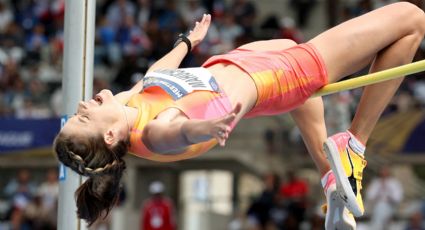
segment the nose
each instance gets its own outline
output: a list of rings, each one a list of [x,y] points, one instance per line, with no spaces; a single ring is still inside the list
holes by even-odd
[[[79,107],[83,108],[87,108],[86,102],[82,101],[79,102]]]
[[[77,111],[80,112],[83,110],[87,109],[87,105],[86,102],[82,101],[81,100],[78,104],[78,106]]]

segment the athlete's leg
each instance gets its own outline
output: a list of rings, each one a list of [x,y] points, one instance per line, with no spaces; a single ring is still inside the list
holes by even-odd
[[[333,174],[330,170],[330,166],[323,149],[323,144],[327,137],[324,116],[324,111],[322,99],[320,97],[307,100],[304,104],[291,112],[291,115],[299,128],[306,146],[322,178],[322,184],[326,198],[326,205],[327,209],[326,216],[326,229],[343,229],[347,230],[352,229],[356,229],[356,223],[353,217],[344,206],[344,205],[337,197],[336,185]],[[274,39],[276,40],[258,41],[249,43],[240,47],[241,49],[258,50],[266,51],[269,50],[283,50],[296,45],[296,43],[290,40],[284,39]]]
[[[305,103],[296,109],[290,112],[292,117],[299,128],[305,144],[321,176],[321,183],[323,187],[326,198],[325,212],[326,214],[325,228],[328,229],[346,229],[344,230],[356,229],[356,223],[353,217],[344,206],[344,203],[339,199],[336,187],[336,183],[334,175],[326,158],[326,155],[323,149],[323,144],[326,140],[327,136],[325,124],[323,102],[321,97],[307,99]]]
[[[330,172],[330,166],[323,149],[323,144],[327,137],[324,116],[324,112],[322,99],[319,97],[307,100],[304,104],[291,112],[291,115],[299,128],[306,146],[321,176],[324,193],[326,197],[326,204],[327,208],[326,217],[326,229],[355,229],[356,224],[354,218],[347,210],[342,202],[337,199],[336,184],[332,172]],[[283,39],[278,40],[258,41],[247,44],[238,48],[253,50],[261,50],[265,51],[270,50],[281,50],[289,48],[297,44],[291,40]]]
[[[311,41],[322,55],[329,74],[329,81],[333,82],[364,67],[373,60],[371,71],[377,71],[401,65],[411,61],[424,35],[425,29],[425,17],[423,11],[410,3],[397,3],[374,11],[352,20],[346,22],[318,36]],[[367,165],[362,154],[364,148],[360,142],[366,143],[378,119],[402,81],[400,78],[371,86],[366,87],[350,130],[354,135],[348,133],[340,133],[331,137],[326,141],[325,148],[333,171],[336,177],[338,188],[347,207],[357,216],[363,215],[364,209],[360,192],[363,168]]]
[[[243,49],[254,50],[264,51],[273,50],[283,50],[291,47],[297,45],[297,43],[292,40],[288,39],[270,39],[272,40],[267,40],[257,41],[245,44],[237,48]]]
[[[322,56],[328,71],[328,76],[329,82],[335,82],[346,76],[355,72],[363,68],[374,60],[371,69],[372,72],[390,68],[411,62],[412,59],[423,37],[425,30],[425,17],[423,11],[414,5],[406,2],[400,2],[376,10],[354,19],[350,20],[323,33],[310,41],[318,49]],[[354,133],[359,140],[366,143],[369,136],[379,117],[400,84],[402,80],[401,78],[366,87],[352,126],[350,130]]]
[[[321,97],[309,99],[302,105],[296,109],[290,112],[290,113],[301,133],[304,142],[316,166],[319,171],[321,176],[325,175],[330,169],[330,167],[323,149],[323,143],[326,141],[327,135],[325,124],[324,115],[323,102]]]

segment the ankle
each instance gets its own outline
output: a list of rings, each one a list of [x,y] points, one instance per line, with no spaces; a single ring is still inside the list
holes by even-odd
[[[365,145],[349,130],[347,130],[347,132],[350,136],[351,138],[349,140],[348,144],[351,149],[358,154],[359,154],[363,155],[365,151]]]
[[[322,186],[324,190],[325,195],[326,194],[328,189],[329,189],[330,185],[331,185],[335,183],[335,178],[333,173],[332,170],[329,170],[326,174],[322,176],[321,181]]]
[[[368,139],[362,136],[364,135],[362,135],[358,132],[350,128],[349,130],[348,128],[346,132],[350,134],[350,136],[355,138],[356,140],[357,141],[363,145],[364,146],[366,146],[367,140]]]

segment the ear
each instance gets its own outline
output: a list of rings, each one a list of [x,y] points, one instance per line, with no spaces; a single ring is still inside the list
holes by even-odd
[[[111,146],[115,143],[117,142],[117,137],[118,137],[114,130],[112,129],[108,129],[104,134],[104,140],[106,144],[110,147]]]

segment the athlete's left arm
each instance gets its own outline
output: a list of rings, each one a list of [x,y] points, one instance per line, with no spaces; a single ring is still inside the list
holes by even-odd
[[[149,68],[147,72],[153,71],[159,69],[175,69],[179,67],[186,54],[192,50],[188,50],[188,46],[183,42],[181,42],[176,46],[168,53],[156,62]],[[205,14],[200,22],[196,22],[195,27],[191,30],[189,35],[186,37],[190,40],[192,48],[196,46],[203,40],[207,33],[211,20],[211,15]]]

